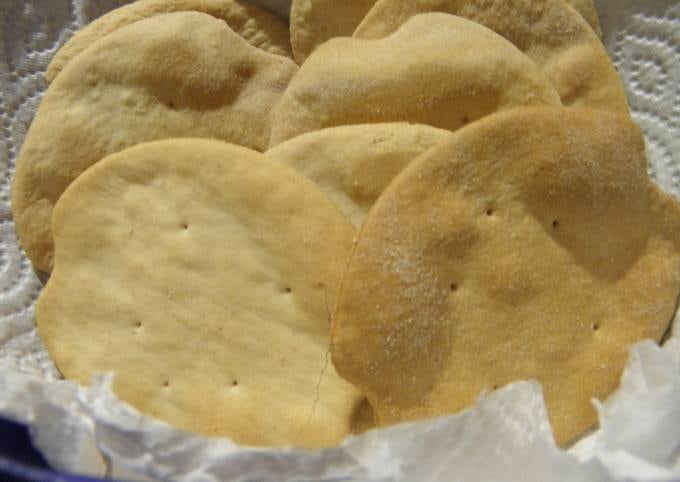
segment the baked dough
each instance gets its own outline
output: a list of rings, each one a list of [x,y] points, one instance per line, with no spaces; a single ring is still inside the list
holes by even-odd
[[[463,18],[441,13],[429,13],[412,17],[390,36],[376,40],[336,38],[325,43],[308,58],[291,82],[274,114],[270,147],[301,134],[332,126],[387,122],[405,122],[425,124],[444,129],[453,130],[496,111],[524,105],[561,105],[558,94],[544,74],[514,46],[491,30]]]
[[[248,3],[235,0],[139,0],[113,10],[92,22],[69,39],[57,52],[48,66],[45,77],[50,84],[68,62],[100,38],[122,27],[139,20],[161,14],[185,11],[194,11],[208,14],[226,22],[228,26],[252,45],[274,54],[282,55],[292,58],[288,28],[284,22],[268,12]]]
[[[632,344],[644,339],[661,340],[673,317],[680,288],[680,204],[662,192],[648,179],[643,136],[628,117],[587,109],[565,108],[522,108],[490,116],[459,131],[418,158],[399,174],[372,208],[359,235],[340,290],[332,328],[332,359],[339,373],[365,392],[381,425],[451,413],[470,406],[480,394],[517,380],[535,379],[541,382],[557,443],[566,444],[597,421],[591,399],[605,399],[617,386]]]
[[[55,269],[37,304],[38,330],[52,358],[65,377],[87,384],[94,373],[114,371],[114,393],[140,410],[183,429],[209,436],[225,436],[242,445],[319,447],[335,445],[351,432],[352,417],[363,399],[355,388],[338,377],[328,358],[330,312],[355,231],[349,222],[315,185],[290,168],[269,161],[264,154],[213,140],[174,139],[142,144],[112,155],[89,169],[70,186],[55,207],[53,222],[56,249]]]
[[[316,183],[329,198],[335,203],[358,229],[362,224],[367,212],[396,175],[404,169],[410,162],[427,149],[451,135],[449,131],[419,124],[397,123],[383,123],[333,127],[301,135],[282,143],[265,153],[272,160],[283,163],[295,169]]]
[[[371,7],[375,4],[375,0],[292,0],[290,16],[290,38],[295,59],[301,66],[306,59],[318,46],[334,37],[350,37]]]
[[[198,12],[181,12],[154,16],[120,28],[97,41],[71,61],[50,86],[44,96],[21,149],[12,188],[12,207],[15,224],[22,246],[35,266],[44,271],[51,271],[53,251],[50,222],[53,205],[69,184],[83,171],[106,156],[141,142],[180,136],[207,137],[228,141],[258,150],[265,150],[270,136],[271,112],[298,67],[293,61],[253,47],[227,27],[224,21]]]
[[[560,95],[563,105],[598,108],[624,114],[628,113],[628,104],[622,82],[600,39],[581,16],[561,0],[379,0],[354,33],[355,38],[373,39],[385,37],[395,31],[413,15],[426,12],[441,12],[461,16],[485,26],[507,39],[532,60],[548,77]]]

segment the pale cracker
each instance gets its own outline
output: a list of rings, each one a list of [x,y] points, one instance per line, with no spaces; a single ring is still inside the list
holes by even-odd
[[[37,268],[49,272],[52,264],[52,244],[50,225],[52,207],[66,187],[84,170],[105,156],[141,142],[179,136],[211,137],[262,150],[266,148],[270,132],[271,112],[297,68],[293,61],[253,47],[227,27],[223,21],[202,13],[182,12],[154,16],[123,27],[100,39],[70,62],[47,90],[21,149],[12,188],[12,206],[15,224],[24,250]]]
[[[464,17],[490,28],[511,42],[541,68],[559,93],[564,105],[598,108],[628,114],[628,105],[623,84],[601,41],[582,17],[561,0],[415,0],[406,2],[401,0],[378,0],[354,33],[354,37],[369,39],[382,38],[397,30],[401,24],[414,15],[425,12],[443,12]]]
[[[274,163],[255,151],[213,140],[173,139],[138,145],[113,155],[90,168],[69,187],[55,207],[53,222],[56,250],[54,271],[36,306],[38,327],[49,353],[65,377],[87,384],[94,373],[114,371],[114,392],[140,410],[180,428],[211,436],[226,436],[240,444],[262,446],[297,445],[315,447],[335,445],[350,433],[353,414],[363,399],[356,389],[339,377],[328,361],[329,311],[356,231],[349,222],[313,183],[286,166]]]
[[[48,66],[45,76],[47,83],[51,83],[68,62],[100,38],[122,27],[139,20],[160,14],[185,11],[194,11],[204,13],[225,21],[230,28],[252,45],[274,54],[282,55],[292,58],[288,28],[284,22],[272,14],[249,3],[236,0],[139,0],[113,10],[92,22],[74,35],[59,49]]]
[[[325,43],[308,58],[290,84],[274,114],[270,147],[298,135],[327,127],[343,125],[401,121],[425,124],[445,129],[452,130],[496,111],[524,105],[561,105],[557,93],[543,73],[513,45],[492,31],[471,21],[440,12],[413,16],[391,36],[377,40],[335,38]]]
[[[361,226],[368,210],[396,175],[421,153],[449,136],[451,132],[420,124],[396,123],[383,123],[333,127],[301,135],[278,145],[265,153],[268,157],[295,169],[316,183],[353,223],[357,228]]]

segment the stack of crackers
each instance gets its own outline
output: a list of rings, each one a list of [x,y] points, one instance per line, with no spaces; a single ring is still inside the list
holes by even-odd
[[[600,40],[598,19],[591,0],[292,0],[290,26],[261,9],[237,0],[140,0],[106,14],[73,37],[56,54],[47,72],[48,88],[22,148],[11,192],[14,219],[23,247],[37,269],[51,274],[37,305],[37,328],[63,376],[85,383],[97,372],[114,372],[116,395],[141,411],[186,430],[254,446],[328,447],[366,429],[453,413],[472,405],[477,397],[517,380],[536,379],[541,383],[557,443],[567,445],[597,421],[590,399],[603,399],[616,388],[630,345],[643,339],[664,340],[680,294],[680,203],[661,192],[647,177],[644,137],[630,118],[623,86]]]

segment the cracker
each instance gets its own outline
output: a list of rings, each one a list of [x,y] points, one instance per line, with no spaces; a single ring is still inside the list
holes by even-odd
[[[480,394],[516,380],[536,379],[542,383],[549,416],[558,442],[563,445],[597,421],[591,398],[604,399],[616,388],[632,343],[645,339],[661,340],[673,316],[680,289],[680,208],[678,202],[661,192],[647,177],[643,136],[628,117],[589,109],[563,108],[522,108],[491,116],[461,130],[414,161],[394,180],[371,210],[363,226],[343,280],[333,318],[332,358],[338,372],[365,392],[381,425],[455,412],[470,406]]]
[[[282,55],[292,58],[288,28],[284,22],[268,12],[248,3],[235,0],[139,0],[132,3],[113,10],[92,22],[73,36],[58,50],[48,67],[45,76],[47,83],[51,83],[56,76],[73,58],[100,38],[124,26],[139,20],[160,14],[185,11],[194,11],[204,13],[226,22],[228,26],[253,46],[274,54]]]
[[[593,0],[566,0],[567,3],[573,8],[586,20],[598,37],[602,38],[602,32],[598,13]]]
[[[452,134],[448,131],[424,125],[403,123],[384,123],[333,127],[308,133],[289,140],[266,152],[267,156],[297,170],[316,183],[353,223],[356,227],[360,227],[369,209],[394,177],[416,157],[433,145]]]
[[[522,105],[560,104],[559,97],[546,77],[532,62],[510,43],[490,30],[465,19],[441,13],[430,13],[412,17],[391,36],[377,40],[341,38],[332,39],[320,47],[306,61],[290,84],[274,114],[270,147],[304,133],[332,126],[401,121],[424,124],[449,130],[453,130],[493,112]]]
[[[291,5],[290,28],[290,39],[292,46],[295,60],[301,65],[312,52],[320,45],[332,38],[351,36],[376,2],[376,0],[347,0],[339,2],[332,0],[293,0]],[[566,0],[587,21],[598,36],[602,38],[602,33],[597,12],[594,5],[593,0]]]
[[[270,112],[278,102],[289,80],[298,69],[294,62],[281,56],[270,54],[249,45],[222,21],[205,14],[194,12],[182,12],[154,16],[125,26],[102,38],[71,61],[47,90],[22,147],[13,184],[12,205],[15,223],[23,248],[37,268],[50,271],[52,263],[52,244],[50,222],[52,207],[66,187],[86,168],[108,155],[141,142],[178,136],[211,137],[262,150],[266,147],[270,133]]]
[[[295,60],[301,65],[312,52],[320,45],[332,38],[339,37],[350,37],[366,14],[377,0],[293,0],[291,4],[290,23],[290,39]]]
[[[624,88],[614,66],[600,40],[583,18],[561,0],[417,0],[406,2],[399,0],[379,0],[367,15],[354,33],[354,37],[369,39],[383,38],[395,31],[412,16],[424,12],[443,12],[464,17],[490,28],[511,42],[543,70],[558,92],[564,105],[598,108],[627,114],[628,106]]]
[[[55,208],[53,222],[56,249],[55,269],[37,304],[37,326],[51,356],[64,376],[87,384],[93,373],[115,371],[114,392],[138,409],[174,425],[207,436],[227,436],[239,444],[261,446],[297,445],[315,447],[334,445],[350,433],[352,416],[363,399],[356,389],[339,377],[328,361],[329,311],[355,232],[349,222],[315,185],[288,167],[270,161],[260,153],[214,140],[176,139],[141,144],[108,157],[84,173],[66,191]]]

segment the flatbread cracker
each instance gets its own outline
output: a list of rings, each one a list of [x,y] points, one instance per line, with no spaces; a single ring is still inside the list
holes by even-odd
[[[293,0],[291,5],[290,28],[291,32],[290,36],[296,61],[301,65],[306,59],[317,47],[331,38],[351,36],[370,10],[375,4],[377,0],[345,0],[340,2],[336,0]],[[589,24],[598,37],[602,37],[602,33],[598,15],[593,0],[566,0]]]
[[[335,445],[350,433],[353,415],[363,399],[355,388],[341,379],[328,362],[329,324],[327,305],[331,306],[356,231],[349,222],[313,183],[286,166],[274,163],[258,152],[216,141],[193,139],[174,139],[142,144],[113,155],[90,168],[69,187],[55,207],[53,222],[56,249],[55,269],[37,304],[37,326],[50,354],[65,377],[88,383],[93,373],[115,371],[114,392],[130,404],[177,427],[210,436],[227,436],[239,444],[261,446],[296,445],[314,447]]]
[[[338,372],[365,392],[381,425],[456,412],[472,404],[479,395],[519,379],[540,380],[557,442],[565,444],[597,421],[591,398],[604,399],[616,388],[632,343],[645,339],[661,340],[672,319],[680,290],[680,205],[661,191],[648,179],[643,136],[628,117],[585,108],[522,108],[491,116],[461,130],[414,161],[394,180],[371,210],[360,233],[339,293],[332,327],[332,358]]]
[[[16,228],[24,249],[35,266],[49,272],[52,264],[52,244],[50,225],[52,207],[66,187],[84,170],[107,155],[144,141],[181,136],[210,137],[232,142],[259,150],[266,149],[270,133],[271,112],[297,68],[293,61],[251,46],[229,28],[223,21],[202,13],[182,12],[154,16],[125,26],[102,38],[71,61],[47,90],[21,149],[12,188],[12,207]]]
[[[451,132],[424,125],[403,123],[384,123],[333,127],[312,132],[291,139],[266,152],[268,157],[295,169],[316,183],[353,223],[356,227],[360,227],[369,209],[395,176],[420,154],[435,144],[450,136]]]
[[[56,53],[47,69],[45,77],[48,84],[52,82],[58,73],[77,55],[102,37],[122,27],[139,20],[161,14],[185,11],[194,11],[204,13],[226,22],[229,27],[252,45],[273,54],[283,55],[292,58],[288,26],[272,14],[249,3],[236,0],[139,0],[111,11],[91,23],[71,37]]]
[[[406,2],[401,0],[378,0],[354,33],[355,38],[372,39],[382,38],[394,32],[405,22],[414,15],[426,12],[443,12],[467,18],[491,29],[511,42],[541,68],[559,93],[564,105],[596,108],[622,113],[628,113],[628,104],[624,88],[616,70],[600,40],[583,18],[561,0],[415,0]]]
[[[589,24],[595,33],[601,38],[603,34],[602,32],[598,13],[593,0],[566,0],[567,3],[579,13]]]
[[[301,65],[312,52],[320,45],[332,38],[339,37],[350,37],[371,7],[375,4],[376,0],[292,0],[290,18],[290,38],[295,60]]]
[[[441,13],[430,13],[412,17],[390,36],[379,40],[336,38],[325,43],[310,56],[290,84],[274,114],[270,147],[301,134],[332,126],[387,122],[412,122],[452,130],[496,111],[524,105],[560,105],[559,97],[547,78],[532,62],[510,43],[490,30],[471,21]]]

